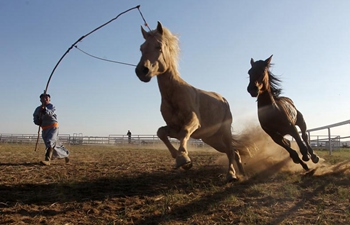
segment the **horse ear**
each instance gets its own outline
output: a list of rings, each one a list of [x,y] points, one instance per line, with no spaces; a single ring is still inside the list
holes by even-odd
[[[161,34],[163,34],[163,28],[162,24],[158,21],[157,27],[157,31]]]
[[[147,39],[148,35],[147,30],[146,32],[142,26],[141,27],[141,31],[144,38],[145,39]]]
[[[254,59],[252,57],[250,61],[251,66],[253,66],[254,62]]]
[[[273,55],[272,55],[267,59],[264,61],[268,64],[266,65],[270,65],[272,58]]]

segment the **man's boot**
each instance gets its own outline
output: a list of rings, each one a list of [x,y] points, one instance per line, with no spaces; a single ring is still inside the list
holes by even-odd
[[[45,160],[40,162],[42,163],[41,164],[49,166],[50,164],[50,162],[52,158],[53,152],[53,147],[52,149],[51,147],[47,149],[45,156]]]

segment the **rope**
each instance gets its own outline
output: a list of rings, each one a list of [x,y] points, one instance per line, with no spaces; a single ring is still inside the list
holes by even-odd
[[[93,58],[109,62],[120,64],[125,65],[132,66],[136,67],[136,65],[128,63],[126,63],[118,61],[110,60],[95,56],[86,52],[81,49],[76,45],[74,47],[83,53]]]

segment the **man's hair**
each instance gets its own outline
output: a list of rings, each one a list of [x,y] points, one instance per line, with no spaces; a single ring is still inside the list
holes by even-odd
[[[44,93],[40,95],[40,99],[41,98],[45,96],[49,96],[47,97],[51,98],[50,95],[51,94],[44,94]]]

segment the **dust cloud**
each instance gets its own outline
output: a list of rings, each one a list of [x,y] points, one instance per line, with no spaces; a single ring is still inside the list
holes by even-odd
[[[243,165],[247,178],[252,177],[259,177],[263,178],[267,176],[270,176],[281,171],[286,171],[299,173],[307,175],[308,173],[304,170],[300,164],[295,164],[290,157],[288,152],[282,147],[273,142],[273,140],[262,130],[260,126],[252,125],[245,129],[240,134],[235,136],[237,148],[240,150]],[[324,159],[320,158],[320,161],[315,165],[311,160],[306,163],[310,169],[309,175],[317,176],[335,173],[350,173],[350,160],[333,165],[328,164]],[[217,159],[217,163],[220,164],[227,165],[227,157],[221,157]],[[301,159],[300,152],[296,142],[291,141],[292,148],[297,151]]]

